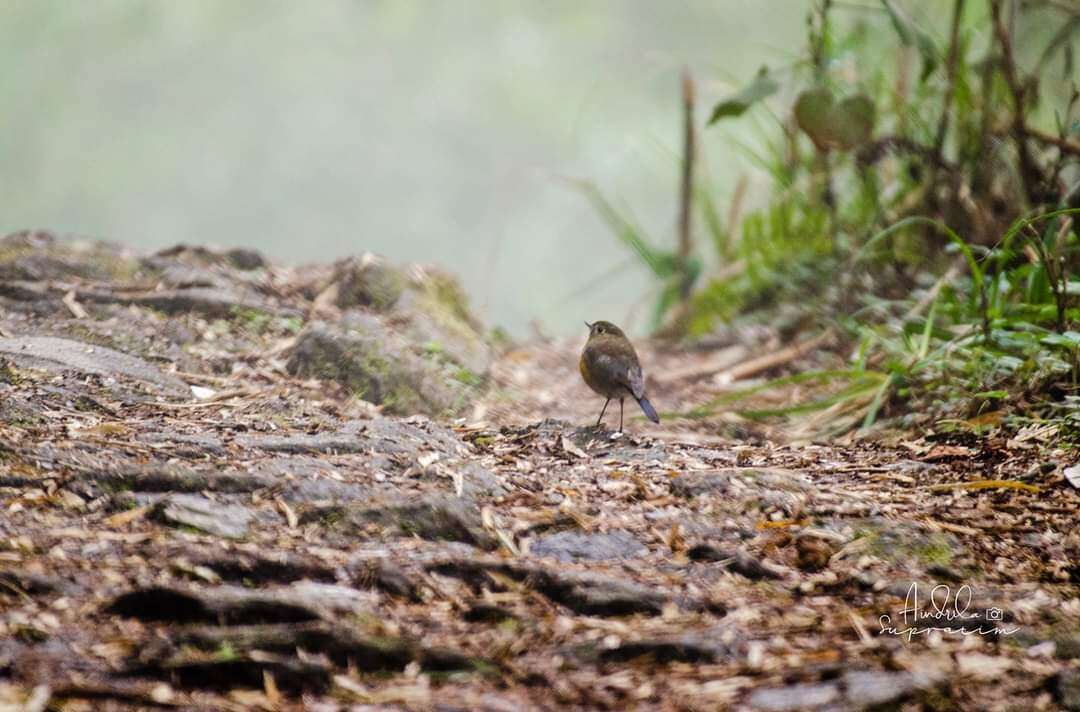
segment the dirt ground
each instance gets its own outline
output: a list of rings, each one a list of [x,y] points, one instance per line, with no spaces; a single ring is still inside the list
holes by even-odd
[[[175,283],[175,303],[122,289],[99,275],[55,273],[8,275],[0,291],[0,709],[83,710],[175,708],[216,710],[829,709],[1080,709],[1080,492],[1071,457],[1045,428],[967,439],[907,435],[822,442],[722,415],[700,420],[674,417],[723,390],[734,370],[782,347],[758,338],[693,351],[644,342],[640,350],[662,423],[655,427],[628,406],[625,433],[615,433],[617,406],[600,429],[592,427],[602,402],[576,376],[581,338],[520,344],[492,356],[481,393],[455,416],[401,416],[367,402],[335,379],[298,375],[287,354],[305,334],[322,291],[283,288],[295,275],[275,274],[222,314],[203,287]]]

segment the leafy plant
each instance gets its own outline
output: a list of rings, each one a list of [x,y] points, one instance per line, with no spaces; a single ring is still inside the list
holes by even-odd
[[[802,310],[805,324],[830,325],[840,336],[837,353],[821,355],[825,369],[776,378],[717,397],[688,415],[702,417],[732,409],[749,419],[776,419],[816,413],[842,413],[846,427],[870,428],[884,415],[965,422],[1008,407],[1012,418],[1061,417],[1061,406],[1080,390],[1080,282],[1069,277],[1080,265],[1080,246],[1073,216],[1080,211],[1080,92],[1069,68],[1080,27],[1080,9],[1064,3],[951,2],[946,34],[939,36],[914,19],[901,0],[882,0],[876,12],[821,0],[808,19],[806,52],[789,66],[761,70],[748,84],[715,104],[706,125],[735,120],[778,96],[794,97],[781,107],[767,149],[750,151],[751,158],[774,180],[770,203],[736,221],[742,199],[737,192],[726,220],[719,199],[700,183],[690,194],[709,241],[719,263],[716,274],[702,274],[703,258],[659,247],[590,185],[585,192],[615,234],[650,268],[660,287],[653,317],[693,338],[733,319],[774,321],[779,308]],[[1041,47],[1032,71],[1019,65],[1017,47],[1035,46]],[[691,263],[694,291],[678,310],[681,283]],[[1043,74],[1060,57],[1067,81],[1043,81]]]

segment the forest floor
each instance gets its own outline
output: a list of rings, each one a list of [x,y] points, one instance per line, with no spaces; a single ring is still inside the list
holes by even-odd
[[[213,317],[220,296],[178,290],[150,304],[111,284],[22,278],[0,289],[0,709],[418,710],[628,709],[1080,709],[1080,491],[1073,458],[1040,429],[952,441],[904,433],[877,441],[817,442],[727,419],[646,421],[627,407],[625,432],[616,434],[617,405],[600,428],[592,427],[602,402],[579,381],[576,355],[585,337],[513,347],[493,360],[486,394],[458,419],[392,416],[327,381],[290,375],[282,354],[296,333],[288,321],[252,324],[249,316]],[[684,411],[704,401],[755,348],[734,343],[725,352],[672,350],[644,342],[639,350],[660,412]],[[313,300],[278,290],[272,308],[306,314]]]

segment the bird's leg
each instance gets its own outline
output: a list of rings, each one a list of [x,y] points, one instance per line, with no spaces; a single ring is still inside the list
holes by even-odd
[[[623,432],[623,413],[624,399],[620,397],[620,418],[619,433]]]
[[[599,427],[602,421],[605,412],[608,405],[610,401],[609,397],[605,402],[595,427]]]

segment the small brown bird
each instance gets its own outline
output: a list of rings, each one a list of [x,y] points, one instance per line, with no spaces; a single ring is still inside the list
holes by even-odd
[[[607,321],[598,321],[591,324],[585,321],[590,330],[589,337],[580,357],[579,368],[584,381],[595,392],[607,399],[597,421],[598,428],[611,399],[618,398],[620,405],[620,417],[619,432],[623,427],[623,400],[628,396],[636,400],[647,417],[655,423],[659,423],[659,415],[645,396],[642,370],[634,347],[619,327]]]

